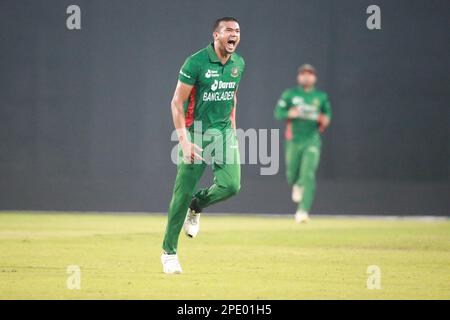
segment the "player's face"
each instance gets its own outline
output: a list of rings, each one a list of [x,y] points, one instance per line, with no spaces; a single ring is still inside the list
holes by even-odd
[[[298,82],[300,86],[307,87],[311,87],[315,85],[317,80],[315,73],[307,70],[304,71],[299,73],[297,79]]]
[[[228,54],[232,54],[236,49],[240,41],[240,28],[238,23],[234,21],[227,21],[229,22],[222,21],[215,32],[213,34],[215,42],[219,44],[221,50]]]

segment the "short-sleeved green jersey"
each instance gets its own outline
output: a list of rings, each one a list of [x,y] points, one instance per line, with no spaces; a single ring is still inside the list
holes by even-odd
[[[314,89],[310,91],[306,91],[301,87],[294,87],[284,91],[276,106],[274,113],[276,119],[282,120],[286,120],[286,129],[285,136],[287,140],[292,140],[296,142],[301,142],[308,139],[321,137],[319,136],[318,118],[319,114],[323,114],[327,116],[331,119],[331,107],[326,93]],[[288,119],[288,110],[293,107],[297,107],[300,112],[300,117],[295,119]]]
[[[244,59],[234,52],[223,66],[217,55],[212,43],[205,48],[187,58],[180,71],[178,79],[182,82],[193,86],[190,96],[184,105],[186,121],[186,127],[190,128],[194,121],[200,121],[202,125],[202,132],[212,129],[223,131],[231,127],[231,115],[234,105],[234,98],[245,67]],[[194,130],[199,131],[196,127]]]

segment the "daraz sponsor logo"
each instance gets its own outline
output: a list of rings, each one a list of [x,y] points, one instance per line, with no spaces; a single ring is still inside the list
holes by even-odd
[[[219,81],[215,80],[211,86],[211,90],[214,91],[215,91],[218,89],[235,89],[236,85],[236,82],[229,82]]]

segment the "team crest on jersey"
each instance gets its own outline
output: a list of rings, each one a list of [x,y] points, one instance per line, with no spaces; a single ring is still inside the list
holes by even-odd
[[[317,98],[316,97],[313,101],[313,103],[315,106],[319,106],[320,104],[320,100]]]
[[[237,67],[233,67],[231,70],[231,76],[234,77],[238,77],[239,75],[239,69]]]

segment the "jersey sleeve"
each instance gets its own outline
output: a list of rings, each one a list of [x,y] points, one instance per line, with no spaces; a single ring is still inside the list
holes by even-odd
[[[331,120],[332,114],[331,105],[329,101],[328,96],[329,95],[325,94],[324,99],[322,103],[321,109],[321,113],[325,115]]]
[[[192,58],[193,57],[188,57],[181,68],[179,72],[178,80],[186,84],[190,85],[194,85],[198,78],[199,72],[199,68],[198,66]]]
[[[283,120],[288,118],[288,111],[291,106],[290,103],[289,95],[289,91],[285,90],[282,94],[277,103],[274,112],[274,117],[278,120]]]

